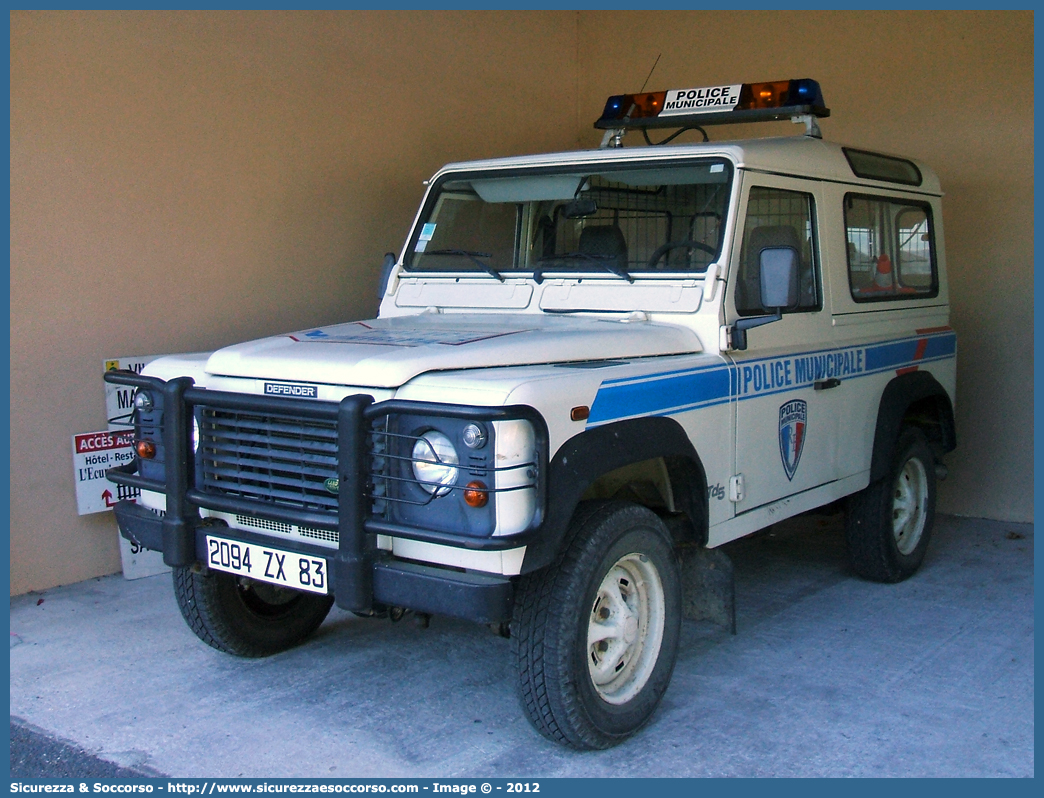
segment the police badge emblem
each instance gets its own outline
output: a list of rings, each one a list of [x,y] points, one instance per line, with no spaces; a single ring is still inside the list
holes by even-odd
[[[782,462],[788,481],[792,480],[798,466],[803,448],[807,421],[807,403],[803,400],[793,400],[781,405],[779,413],[779,443]]]

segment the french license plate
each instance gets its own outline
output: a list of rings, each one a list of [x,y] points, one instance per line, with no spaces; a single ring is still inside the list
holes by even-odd
[[[207,565],[213,569],[295,589],[327,595],[328,578],[325,559],[307,556],[270,547],[239,541],[234,541],[207,535]]]

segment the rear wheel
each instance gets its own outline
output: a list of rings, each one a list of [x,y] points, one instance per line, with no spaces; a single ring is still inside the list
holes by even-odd
[[[263,657],[282,651],[295,645],[313,633],[326,617],[333,603],[332,596],[315,595],[219,572],[195,573],[188,567],[172,569],[175,595],[181,613],[192,630],[202,641],[223,652],[244,657]]]
[[[922,563],[930,538],[934,517],[936,495],[935,462],[933,453],[921,431],[911,427],[903,430],[897,443],[889,474],[848,499],[846,533],[851,564],[859,575],[874,581],[898,582],[912,575]]]
[[[579,511],[566,550],[550,568],[523,578],[518,587],[511,635],[517,664],[521,702],[533,726],[547,738],[580,749],[606,748],[624,740],[650,719],[670,681],[677,652],[681,611],[681,593],[677,562],[666,527],[654,513],[638,505],[615,502]]]

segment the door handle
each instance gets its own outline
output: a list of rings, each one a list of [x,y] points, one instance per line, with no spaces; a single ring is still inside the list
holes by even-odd
[[[842,382],[836,378],[829,378],[831,379],[816,381],[814,383],[814,390],[818,391],[825,390],[839,386]]]

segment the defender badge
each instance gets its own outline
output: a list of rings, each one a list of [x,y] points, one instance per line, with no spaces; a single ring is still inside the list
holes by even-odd
[[[335,477],[333,478],[329,478],[324,481],[324,486],[326,490],[332,494],[338,494],[339,490],[339,479]]]
[[[313,385],[264,382],[264,394],[266,395],[302,398],[317,398],[317,386]]]
[[[779,413],[779,439],[781,458],[788,481],[791,481],[798,467],[804,443],[807,418],[807,403],[803,400],[792,400],[781,406]]]

